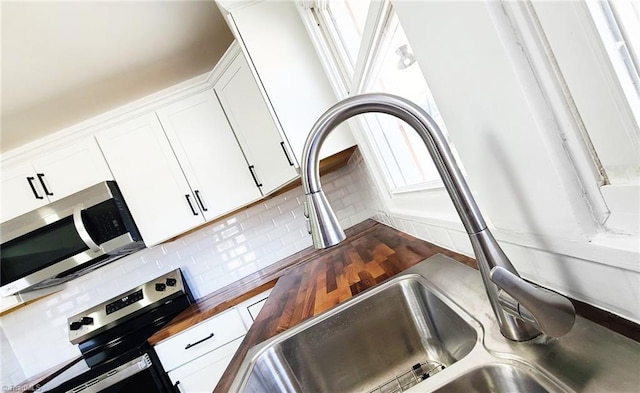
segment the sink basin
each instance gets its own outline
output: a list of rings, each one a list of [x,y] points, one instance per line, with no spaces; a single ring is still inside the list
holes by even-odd
[[[570,333],[560,338],[541,336],[525,342],[512,342],[501,335],[478,271],[437,254],[387,281],[364,292],[316,317],[309,319],[250,349],[228,391],[260,393],[300,392],[419,393],[433,392],[444,393],[469,392],[486,393],[537,392],[571,393],[632,392],[640,385],[639,362],[640,344],[579,317]]]
[[[359,295],[327,312],[295,327],[254,348],[246,371],[236,379],[233,391],[248,392],[393,392],[405,390],[432,375],[453,364],[469,354],[479,340],[479,325],[461,310],[447,304],[425,285],[419,275],[407,275],[387,282]]]
[[[531,373],[521,368],[506,364],[492,364],[477,368],[459,376],[453,381],[440,388],[433,391],[435,393],[455,393],[459,392],[464,393],[468,392],[481,393],[509,393],[514,392],[543,393],[556,392],[560,391],[558,388],[542,382],[543,378],[536,377]]]

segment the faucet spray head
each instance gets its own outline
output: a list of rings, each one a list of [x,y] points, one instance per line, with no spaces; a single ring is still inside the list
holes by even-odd
[[[338,220],[329,203],[323,191],[319,190],[306,195],[305,210],[305,215],[309,223],[308,230],[312,237],[313,244],[316,249],[324,249],[335,245],[345,240],[346,236],[339,224]]]

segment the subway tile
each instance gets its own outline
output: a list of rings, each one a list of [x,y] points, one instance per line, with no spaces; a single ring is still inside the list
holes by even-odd
[[[78,350],[66,340],[66,326],[61,325],[72,311],[80,311],[122,293],[128,283],[147,281],[175,267],[180,267],[195,296],[199,298],[288,256],[311,246],[311,238],[306,232],[306,222],[303,217],[304,196],[301,187],[267,200],[226,219],[222,222],[207,226],[180,239],[144,250],[100,270],[77,279],[68,291],[53,295],[42,302],[37,302],[2,318],[2,325],[8,325],[7,341],[16,346],[16,354],[19,362],[31,364],[24,373],[31,375],[44,370],[47,364],[55,365],[76,355]],[[374,213],[383,210],[383,204],[379,199],[377,189],[360,154],[356,153],[355,159],[347,166],[322,178],[323,188],[345,228],[372,216],[380,217],[380,221],[384,222],[384,214]],[[23,338],[23,332],[28,327],[31,336],[47,337],[47,331],[55,331],[55,336],[63,338],[44,350],[41,362],[36,357],[28,355],[35,344]],[[35,315],[47,315],[47,322],[33,326],[31,322]]]
[[[234,225],[222,231],[221,232],[221,237],[224,239],[235,236],[241,232],[241,227],[236,225]]]
[[[289,233],[286,226],[282,226],[270,231],[267,235],[268,239],[272,242],[273,242],[279,239]]]
[[[277,217],[281,214],[278,210],[279,209],[271,209],[265,211],[258,215],[263,223],[266,222],[272,221],[273,219]]]
[[[232,240],[228,240],[223,242],[222,242],[217,245],[216,246],[216,250],[219,252],[223,252],[228,250],[234,247],[234,243]]]
[[[452,240],[454,246],[456,251],[465,255],[472,257],[474,256],[474,252],[470,241],[468,233],[452,230],[448,230],[449,235]]]
[[[284,226],[289,223],[295,219],[295,216],[289,211],[281,213],[280,214],[272,219],[273,222],[276,227],[280,227]]]
[[[429,230],[432,236],[432,241],[436,244],[443,247],[451,250],[454,249],[453,243],[450,237],[448,232],[444,229],[439,227],[433,226],[429,226]]]
[[[250,238],[247,242],[249,244],[249,248],[255,250],[259,249],[265,245],[270,241],[266,234],[255,236],[254,236]]]
[[[281,204],[280,203],[277,207],[278,211],[283,214],[289,212],[295,208],[299,207],[301,204],[297,197],[293,196],[286,198]]]
[[[415,235],[417,238],[430,242],[432,241],[431,235],[429,231],[428,226],[422,223],[415,223],[414,227],[416,232]]]

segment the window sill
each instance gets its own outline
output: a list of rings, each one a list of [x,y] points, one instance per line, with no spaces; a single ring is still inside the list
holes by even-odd
[[[422,191],[426,191],[438,189],[443,189],[444,185],[441,179],[436,179],[438,180],[434,180],[409,186],[404,186],[389,190],[390,195],[400,195],[414,193]]]

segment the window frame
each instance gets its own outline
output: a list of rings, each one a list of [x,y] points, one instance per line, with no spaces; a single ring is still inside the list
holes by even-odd
[[[578,120],[574,130],[576,135],[582,136],[582,140],[568,140],[569,154],[579,155],[581,150],[589,150],[591,162],[580,160],[574,162],[577,171],[583,173],[581,178],[585,188],[585,195],[589,198],[596,221],[608,232],[622,234],[638,234],[640,230],[640,123],[618,74],[620,67],[616,65],[598,28],[589,0],[563,3],[565,15],[561,16],[552,4],[541,1],[528,2],[528,16],[536,25],[538,35],[543,36],[549,46],[547,55],[557,66],[558,78],[565,89],[565,98]],[[594,98],[605,97],[598,108],[600,112],[593,116]],[[601,175],[594,180],[585,174],[594,168]],[[623,147],[628,152],[624,155],[618,154]],[[524,24],[523,20],[515,20],[516,24]],[[588,77],[590,84],[581,83]],[[566,34],[573,31],[570,39]],[[585,47],[589,50],[577,50]],[[582,79],[573,74],[580,74]]]
[[[351,81],[347,81],[344,75],[348,75],[349,68],[345,61],[349,57],[332,42],[340,35],[323,25],[331,23],[321,11],[327,6],[327,0],[300,0],[298,4],[301,16],[319,53],[324,66],[336,94],[340,99],[365,92],[368,85],[371,81],[371,75],[375,74],[379,65],[376,61],[385,44],[390,42],[390,37],[385,37],[384,31],[393,15],[393,9],[391,0],[371,1],[366,19],[359,52],[356,62],[353,66]],[[440,178],[410,185],[396,186],[389,164],[383,156],[381,149],[370,132],[372,119],[368,120],[366,116],[359,116],[349,121],[351,125],[361,131],[368,152],[375,157],[374,164],[382,179],[389,196],[408,194],[425,191],[444,189],[444,184]]]

